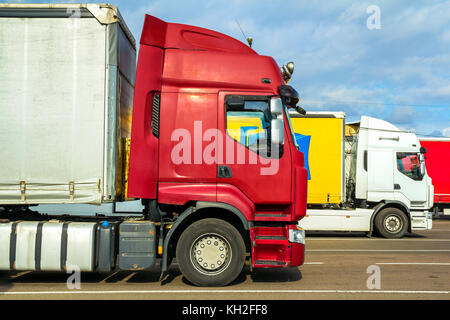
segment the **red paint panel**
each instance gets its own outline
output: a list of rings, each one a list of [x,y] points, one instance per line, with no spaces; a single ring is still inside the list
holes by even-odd
[[[221,52],[180,50],[172,49],[165,49],[165,56],[163,87],[163,91],[175,92],[180,91],[211,93],[217,93],[221,90],[237,90],[241,89],[252,90],[270,90],[272,94],[277,94],[278,90],[278,86],[282,80],[279,68],[273,58],[267,56],[234,54]],[[272,80],[272,84],[262,83],[262,78],[268,78]]]
[[[158,195],[159,202],[167,204],[183,205],[190,201],[201,201],[218,202],[228,204],[236,208],[246,217],[248,221],[253,221],[254,205],[242,192],[233,186],[222,184],[214,185],[216,184],[192,183],[173,183],[163,182],[159,184]]]
[[[161,97],[160,124],[159,182],[208,183],[216,183],[217,170],[214,161],[210,162],[203,156],[209,152],[207,151],[212,149],[216,143],[214,139],[208,140],[206,137],[207,131],[217,130],[217,114],[215,111],[217,107],[217,100],[216,95],[199,93],[181,93],[163,92]]]
[[[305,246],[301,244],[295,243],[291,243],[291,260],[290,265],[291,267],[295,267],[303,265],[305,257]]]
[[[161,203],[168,204],[183,205],[192,200],[197,201],[203,201],[216,202],[216,184],[207,184],[185,183],[165,183],[163,182],[159,184],[158,193],[158,201]]]
[[[140,42],[142,44],[157,46],[164,48],[174,48],[188,50],[199,50],[218,51],[242,54],[249,54],[256,55],[256,52],[247,45],[233,38],[218,32],[198,27],[174,23],[167,23],[150,15],[146,15]]]
[[[306,214],[307,198],[307,179],[308,175],[307,170],[303,167],[296,167],[294,172],[295,176],[295,180],[294,195],[295,199],[294,206],[294,212],[293,217],[295,221],[301,220]],[[300,152],[302,157],[304,155]]]
[[[228,204],[236,208],[246,217],[248,221],[252,221],[254,218],[255,207],[253,202],[252,202],[246,197],[244,193],[234,186],[227,184],[217,184],[217,201]]]
[[[263,267],[267,266],[274,267],[284,267],[288,265],[290,260],[290,255],[287,255],[286,251],[287,247],[287,243],[281,243],[277,244],[273,243],[267,243],[267,240],[266,243],[256,242],[254,261],[255,261],[254,267]],[[283,264],[277,265],[268,263],[264,264],[256,264],[257,261],[275,261]]]
[[[133,108],[130,158],[128,188],[128,197],[156,199],[158,171],[158,139],[152,134],[151,127],[153,95],[155,91],[161,91],[161,84],[163,61],[163,50],[155,47],[150,47],[144,45],[140,47],[138,61]]]
[[[164,21],[157,18],[149,15],[145,15],[143,30],[141,34],[140,43],[142,45],[155,46],[163,48],[165,47],[166,36],[168,24]]]
[[[433,140],[434,141],[421,140],[420,142],[421,146],[426,148],[427,152],[425,155],[425,162],[428,175],[432,178],[432,183],[434,186],[434,203],[450,203],[450,140],[443,141]]]

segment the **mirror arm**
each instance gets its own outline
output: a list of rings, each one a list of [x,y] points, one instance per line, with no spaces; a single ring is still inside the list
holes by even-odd
[[[297,105],[297,106],[294,107],[294,108],[296,111],[297,112],[302,115],[306,115],[307,111],[306,113],[306,110],[301,107]]]

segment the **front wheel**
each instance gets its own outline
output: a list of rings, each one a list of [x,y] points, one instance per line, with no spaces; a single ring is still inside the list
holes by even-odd
[[[228,284],[235,280],[242,271],[245,261],[245,244],[239,231],[229,223],[220,219],[208,218],[196,222],[184,230],[177,244],[176,252],[176,256],[179,267],[184,276],[192,283],[199,286],[223,286]]]
[[[386,238],[402,238],[407,231],[408,227],[408,220],[404,212],[399,209],[395,208],[385,208],[378,213],[375,219],[375,228],[378,233],[382,236]]]

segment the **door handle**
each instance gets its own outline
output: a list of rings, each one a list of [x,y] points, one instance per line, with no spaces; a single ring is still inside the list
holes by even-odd
[[[401,188],[402,187],[398,184],[394,184],[394,190],[400,190]]]
[[[217,177],[220,178],[231,178],[232,176],[232,172],[230,167],[225,165],[219,165],[218,168]]]

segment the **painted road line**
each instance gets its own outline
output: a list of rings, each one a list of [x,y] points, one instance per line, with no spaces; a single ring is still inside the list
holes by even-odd
[[[319,241],[327,241],[325,240],[332,241],[385,241],[390,241],[403,242],[409,241],[430,242],[450,242],[450,239],[398,239],[383,239],[363,238],[335,238],[329,237],[331,238],[306,238],[306,241],[318,240]]]
[[[308,252],[450,252],[450,250],[425,250],[415,249],[407,250],[409,249],[404,250],[398,249],[399,250],[393,249],[307,249]]]
[[[269,293],[330,293],[353,294],[360,294],[364,293],[371,294],[450,294],[450,291],[409,290],[203,290],[198,290],[122,290],[118,291],[114,290],[97,291],[93,290],[92,291],[82,290],[60,291],[22,291],[0,292],[0,295],[43,295],[84,294],[166,294],[164,293],[171,294],[175,293],[186,294],[193,294],[198,293],[202,294],[207,293],[218,293],[222,294],[233,293],[233,294],[240,293],[256,293],[260,294]]]
[[[376,263],[376,265],[427,265],[450,266],[450,263],[431,263],[423,262],[425,263],[419,262],[406,262],[402,263],[399,262],[395,263]]]
[[[323,262],[306,262],[303,264],[316,265],[322,265],[325,263]]]

